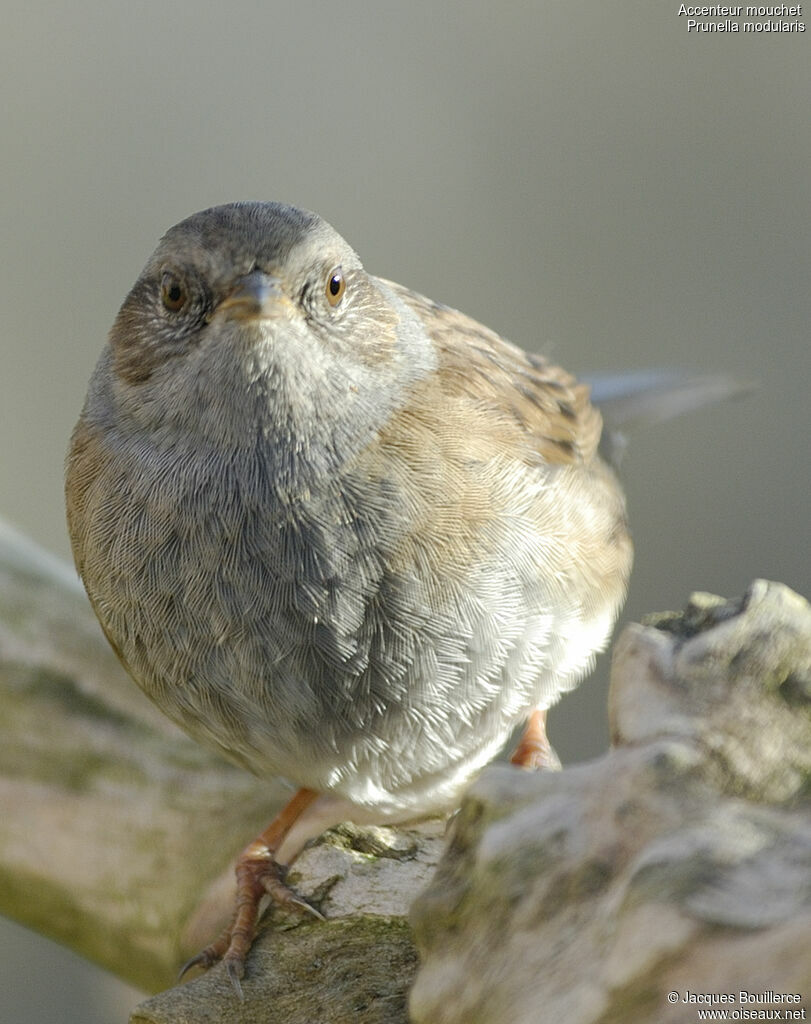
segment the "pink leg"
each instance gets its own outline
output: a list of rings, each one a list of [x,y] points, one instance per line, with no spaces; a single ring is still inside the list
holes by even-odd
[[[321,918],[321,914],[293,892],[284,882],[285,866],[276,860],[276,855],[297,822],[301,822],[307,810],[317,801],[319,794],[312,790],[300,789],[260,835],[243,850],[236,864],[237,889],[235,910],[232,921],[219,938],[186,963],[182,969],[181,976],[193,966],[210,967],[222,959],[238,997],[242,998],[241,978],[244,974],[245,959],[256,935],[259,905],[266,892],[279,904],[295,907]],[[309,838],[336,822],[332,819],[325,824],[319,819],[289,857],[290,861]]]
[[[535,709],[531,714],[525,730],[517,747],[511,758],[511,764],[530,770],[546,769],[551,770],[556,770],[560,768],[560,762],[546,735],[546,721],[547,711]]]

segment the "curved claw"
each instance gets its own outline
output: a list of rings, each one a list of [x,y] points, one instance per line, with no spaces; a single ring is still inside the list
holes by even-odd
[[[183,964],[178,973],[177,980],[179,983],[190,969],[198,966],[206,970],[215,964],[218,958],[212,957],[208,947],[192,957]]]
[[[285,907],[292,907],[298,910],[306,912],[318,920],[323,921],[327,919],[315,907],[289,887],[284,880],[284,873],[280,871],[278,875],[274,874],[266,874],[261,879],[261,884],[265,892],[279,905]]]
[[[325,921],[326,917],[307,901],[300,897],[294,895],[289,902],[294,906],[308,913],[316,919],[320,921]]]
[[[226,959],[224,962],[226,971],[232,986],[240,1002],[244,1002],[244,995],[241,983],[241,979],[244,974],[244,962],[240,959]]]

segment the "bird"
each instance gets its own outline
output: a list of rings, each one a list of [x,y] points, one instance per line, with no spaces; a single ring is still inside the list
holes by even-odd
[[[66,460],[66,509],[75,563],[105,635],[129,674],[155,704],[186,732],[260,778],[284,777],[297,788],[289,803],[236,861],[236,911],[228,929],[185,966],[209,967],[221,960],[239,996],[263,896],[319,915],[285,883],[286,870],[307,842],[338,822],[399,823],[453,811],[469,783],[522,725],[525,730],[512,759],[519,768],[552,768],[558,763],[545,732],[546,711],[582,678],[608,640],[626,594],[633,556],[624,493],[608,452],[610,438],[588,385],[540,355],[526,352],[468,316],[367,271],[350,245],[317,214],[278,202],[237,202],[196,212],[166,232],[120,308],[92,377]],[[682,392],[689,408],[700,389],[653,374],[630,382],[633,408]],[[605,401],[622,406],[610,380]]]

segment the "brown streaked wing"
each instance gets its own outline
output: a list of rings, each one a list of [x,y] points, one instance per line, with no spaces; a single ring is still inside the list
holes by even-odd
[[[384,282],[416,313],[437,345],[439,356],[438,374],[444,395],[469,399],[511,424],[547,462],[562,464],[590,460],[595,456],[602,429],[601,413],[590,403],[588,386],[577,382],[573,376],[541,356],[527,353],[467,315],[429,299],[393,282]]]

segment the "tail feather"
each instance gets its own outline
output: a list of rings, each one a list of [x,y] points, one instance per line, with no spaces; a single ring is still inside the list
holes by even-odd
[[[625,430],[644,424],[661,422],[690,412],[704,405],[737,397],[753,390],[754,385],[742,382],[724,374],[697,376],[680,370],[656,369],[615,374],[586,376],[582,378],[591,388],[591,399],[598,406],[603,417],[604,427],[600,448],[602,456],[613,464],[618,466],[627,445]]]

